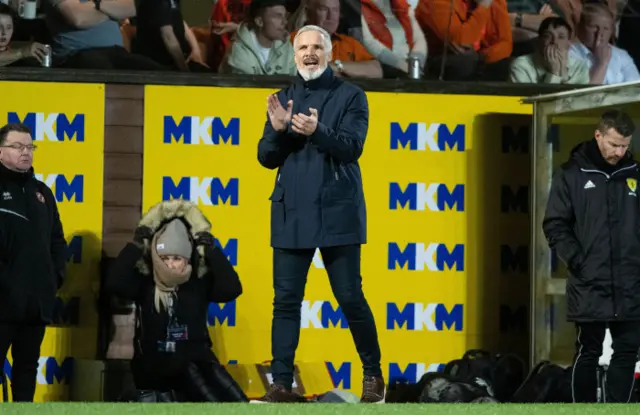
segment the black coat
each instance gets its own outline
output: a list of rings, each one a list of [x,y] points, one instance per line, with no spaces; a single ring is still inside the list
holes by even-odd
[[[275,248],[302,249],[366,243],[366,210],[361,173],[358,161],[362,153],[368,129],[368,103],[365,93],[358,87],[334,76],[328,67],[324,74],[316,80],[305,81],[299,76],[296,82],[276,94],[281,104],[286,109],[288,100],[293,100],[293,114],[301,112],[310,116],[310,106],[318,111],[319,121],[315,132],[309,137],[292,132],[291,125],[285,133],[278,133],[272,128],[268,115],[262,138],[258,145],[258,159],[261,165],[269,169],[278,169],[274,189],[271,195],[271,245]]]
[[[107,294],[136,302],[138,323],[134,339],[134,360],[145,360],[153,365],[159,365],[159,361],[180,359],[195,360],[216,359],[211,349],[212,345],[207,325],[208,306],[210,302],[223,303],[232,301],[242,294],[242,288],[238,275],[220,248],[215,246],[198,247],[193,250],[191,260],[193,271],[188,281],[178,287],[176,316],[178,325],[186,325],[188,330],[188,340],[176,342],[176,352],[170,354],[158,353],[158,343],[166,340],[169,317],[163,306],[160,311],[156,311],[154,302],[155,288],[149,243],[144,245],[144,249],[132,242],[125,246],[109,269],[105,286]],[[140,224],[148,227],[155,233],[168,221],[178,217],[184,221],[193,237],[199,232],[208,231],[212,225],[193,203],[177,199],[160,203],[154,207],[141,219]]]
[[[26,173],[13,172],[0,164],[0,323],[17,323],[50,324],[52,320],[57,291],[63,283],[66,263],[66,244],[57,206],[54,196],[48,186],[34,178],[33,169]]]
[[[640,320],[640,202],[636,183],[640,177],[637,164],[630,153],[615,166],[606,165],[593,139],[574,148],[569,161],[563,164],[553,179],[544,222],[543,229],[550,246],[567,265],[569,272],[566,290],[568,320],[580,322],[601,322],[627,320]]]
[[[198,277],[194,271],[188,281],[180,286],[177,292],[177,314],[178,324],[188,326],[188,341],[177,342],[175,356],[187,359],[207,359],[213,356],[212,345],[207,325],[207,311],[209,302],[223,303],[234,300],[243,292],[238,276],[220,248],[216,247],[208,247],[204,257],[209,271],[202,277]],[[136,328],[134,342],[135,358],[150,357],[154,360],[165,357],[157,353],[157,342],[166,340],[167,327],[169,320],[167,312],[162,307],[160,314],[156,311],[154,303],[155,285],[152,275],[142,275],[136,268],[136,264],[143,256],[142,249],[133,243],[128,243],[110,268],[106,284],[107,292],[120,298],[135,301],[137,309],[140,326]],[[198,263],[198,255],[195,250],[191,263]],[[150,257],[145,259],[151,268]]]

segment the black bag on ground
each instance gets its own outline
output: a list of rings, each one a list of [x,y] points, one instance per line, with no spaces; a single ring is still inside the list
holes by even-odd
[[[451,361],[444,367],[444,372],[459,381],[469,383],[483,388],[487,391],[487,395],[492,397],[501,402],[508,402],[524,380],[526,373],[526,365],[520,358],[513,354],[493,355],[487,351],[474,349],[466,352],[461,359]]]
[[[563,368],[548,361],[543,361],[534,367],[518,389],[511,400],[514,403],[572,403],[571,390],[571,367]]]
[[[475,401],[481,398],[491,398],[484,386],[471,382],[461,381],[445,373],[432,372],[424,374],[419,383],[422,387],[421,393],[419,397],[419,402],[424,403],[467,403]]]
[[[175,391],[171,390],[166,391],[146,390],[134,390],[124,394],[121,398],[119,402],[140,403],[162,403],[181,402]]]

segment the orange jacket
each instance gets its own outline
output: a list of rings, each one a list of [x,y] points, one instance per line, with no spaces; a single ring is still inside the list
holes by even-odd
[[[449,28],[449,42],[458,45],[477,45],[478,52],[483,55],[486,63],[493,63],[509,57],[512,51],[512,30],[505,0],[494,0],[489,8],[478,5],[473,10],[465,0],[453,0],[453,11],[450,24],[451,0],[420,0],[415,11],[416,18],[423,30],[429,47],[429,54],[437,56],[442,53],[447,28]]]

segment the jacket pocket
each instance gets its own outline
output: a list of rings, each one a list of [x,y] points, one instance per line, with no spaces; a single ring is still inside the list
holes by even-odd
[[[331,235],[348,234],[357,233],[359,225],[359,206],[356,189],[339,182],[339,185],[329,186],[322,189],[322,202],[321,207],[322,225],[325,232]]]
[[[272,234],[279,234],[283,230],[285,222],[284,189],[277,184],[268,200],[272,201],[271,206],[271,230]]]

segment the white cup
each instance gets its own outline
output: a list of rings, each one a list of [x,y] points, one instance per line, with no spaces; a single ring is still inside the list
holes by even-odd
[[[28,1],[28,0],[21,3],[19,9],[19,16],[24,19],[35,19],[37,15],[37,1]]]

